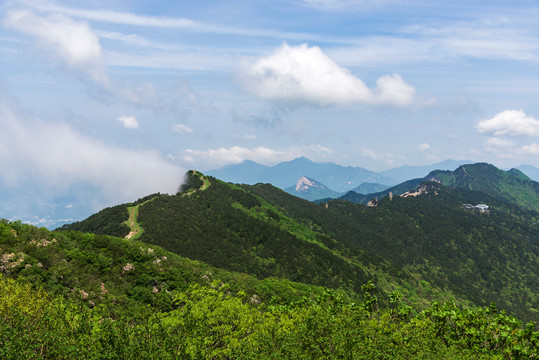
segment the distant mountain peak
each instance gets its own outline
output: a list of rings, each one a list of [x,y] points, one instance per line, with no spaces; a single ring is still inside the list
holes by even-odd
[[[339,196],[341,194],[335,191],[318,181],[313,179],[306,176],[301,176],[297,181],[295,186],[291,186],[283,190],[288,193],[293,195],[307,200],[312,201],[324,198],[334,198]]]
[[[295,188],[297,192],[302,192],[307,191],[313,187],[321,189],[325,189],[325,186],[317,182],[316,181],[305,176],[301,176],[298,180]]]

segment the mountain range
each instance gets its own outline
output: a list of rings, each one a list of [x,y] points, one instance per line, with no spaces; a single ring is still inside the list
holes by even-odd
[[[305,176],[324,184],[334,191],[339,192],[347,191],[359,185],[364,182],[387,183],[394,181],[377,173],[360,167],[344,166],[329,162],[319,163],[311,161],[305,157],[301,157],[290,161],[280,163],[271,167],[262,165],[251,161],[245,161],[236,165],[232,165],[219,169],[207,171],[207,174],[228,182],[249,184],[264,183],[269,183],[282,189],[295,185],[300,178]]]
[[[479,163],[459,166],[456,170],[452,171],[435,170],[431,172],[425,177],[416,179],[409,180],[380,192],[368,194],[362,194],[352,191],[338,198],[356,203],[367,204],[370,200],[383,198],[391,193],[394,195],[400,195],[414,189],[424,181],[428,180],[437,182],[447,186],[465,188],[472,190],[476,190],[489,195],[505,199],[506,201],[514,203],[531,210],[539,211],[539,183],[530,179],[530,178],[518,169],[512,169],[505,171],[497,168],[492,165],[484,163]]]
[[[539,320],[539,221],[537,183],[517,169],[505,171],[488,164],[465,164],[452,171],[433,170],[425,177],[402,183],[366,206],[342,199],[329,199],[318,204],[292,195],[268,183],[234,184],[191,170],[176,194],[150,194],[133,202],[106,208],[82,221],[51,231],[21,223],[0,220],[0,350],[3,358],[142,358],[304,358],[308,359],[359,358],[445,358],[449,359],[534,358],[537,354],[539,335],[533,322]],[[304,185],[325,192],[325,187],[307,176],[296,184],[300,192]]]
[[[431,171],[438,169],[445,170],[453,170],[463,164],[470,162],[449,160],[427,166],[403,166],[377,173],[360,167],[344,166],[329,162],[322,163],[314,162],[304,157],[300,157],[291,161],[283,162],[271,167],[263,165],[250,161],[245,161],[239,164],[208,171],[207,174],[228,182],[248,184],[269,183],[299,197],[309,200],[315,200],[323,198],[335,198],[349,191],[365,194],[382,191],[393,185],[399,184],[406,180],[423,177]],[[304,178],[308,178],[311,183],[316,184],[313,188],[306,184],[300,192],[294,189],[299,181],[305,183]],[[319,191],[323,187],[325,191]]]
[[[304,158],[300,158],[270,167],[249,161],[215,170],[207,173],[228,182],[249,184],[270,183],[282,189],[293,187],[304,176],[325,186],[328,191],[322,198],[343,196],[349,190],[362,194],[368,194],[380,192],[405,180],[423,177],[434,169],[453,170],[466,161],[456,161],[450,160],[424,167],[416,166],[406,166],[377,173],[357,167],[343,166],[332,163],[317,163]],[[42,184],[23,183],[16,187],[0,183],[0,218],[21,220],[27,223],[52,229],[67,223],[84,219],[103,207],[114,204],[110,194],[105,195],[102,191],[94,186],[81,184],[59,191]],[[533,180],[539,180],[539,169],[529,165],[516,166]],[[304,191],[295,195],[312,200],[319,196]],[[19,191],[22,185],[24,192]]]
[[[103,210],[84,221],[64,226],[65,230],[78,230],[129,238],[135,222],[144,230],[136,234],[141,240],[195,260],[201,260],[215,267],[252,274],[260,278],[276,276],[308,284],[346,289],[355,294],[364,282],[375,278],[385,293],[397,288],[409,299],[441,297],[482,305],[494,301],[514,313],[529,319],[539,319],[537,310],[539,285],[535,275],[539,268],[539,214],[528,205],[534,202],[520,203],[521,197],[509,195],[520,192],[521,187],[529,189],[537,184],[514,171],[506,172],[487,164],[462,165],[453,172],[432,172],[411,189],[379,199],[375,205],[370,207],[342,200],[332,200],[318,205],[293,196],[269,184],[235,185],[195,172],[190,173],[188,182],[177,195],[154,194],[131,203]],[[484,192],[474,188],[491,189],[492,185],[478,186],[487,180],[492,184],[505,184],[507,191],[500,194]],[[487,204],[490,208],[488,214],[480,214],[466,208],[462,204]],[[444,184],[452,175],[457,178],[466,173],[468,182]],[[135,209],[139,216],[135,219],[128,216]],[[527,193],[537,201],[537,194]]]

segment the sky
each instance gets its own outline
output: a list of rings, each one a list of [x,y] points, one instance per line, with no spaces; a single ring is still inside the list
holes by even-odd
[[[534,1],[315,0],[261,1],[151,1],[103,0],[88,1],[8,0],[0,3],[0,190],[0,217],[12,218],[8,205],[24,203],[27,210],[37,198],[49,204],[67,194],[96,208],[133,200],[153,192],[175,193],[187,169],[205,171],[248,160],[269,165],[303,156],[318,162],[328,161],[379,171],[403,165],[426,165],[448,159],[484,161],[506,169],[523,164],[539,165],[539,5]]]

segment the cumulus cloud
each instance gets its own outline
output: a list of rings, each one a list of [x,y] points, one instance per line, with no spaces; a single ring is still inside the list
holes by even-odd
[[[173,132],[182,133],[192,133],[193,131],[192,129],[185,125],[181,123],[177,123],[173,125],[172,125],[171,129]]]
[[[337,105],[361,103],[374,104],[385,104],[399,106],[409,105],[413,102],[416,88],[404,82],[399,74],[387,75],[378,79],[376,88],[371,90],[361,79],[353,75],[348,69],[341,67],[332,60],[317,46],[309,47],[305,44],[297,46],[290,46],[285,43],[269,56],[260,59],[248,67],[245,73],[246,80],[245,85],[247,89],[261,98],[286,102],[311,103],[319,105]]]
[[[106,84],[108,80],[104,70],[102,58],[102,52],[98,37],[86,23],[75,21],[61,14],[54,14],[46,18],[38,16],[27,10],[12,10],[7,12],[7,16],[5,20],[6,25],[32,37],[36,40],[36,44],[47,54],[78,74],[82,74],[97,83]]]
[[[509,135],[510,136],[539,136],[539,120],[525,114],[524,110],[506,110],[497,114],[493,118],[482,120],[475,126],[480,133],[489,133],[495,136]]]
[[[122,123],[123,127],[129,129],[137,129],[140,127],[139,126],[138,122],[134,116],[120,116],[117,120]]]
[[[99,193],[92,196],[103,198],[109,205],[119,202],[131,201],[141,196],[156,192],[174,193],[182,180],[185,171],[167,161],[157,152],[148,150],[133,150],[106,144],[96,139],[80,134],[68,125],[63,123],[47,123],[22,114],[0,98],[0,154],[2,158],[4,171],[0,172],[0,181],[13,187],[26,180],[52,190],[65,190],[71,187],[86,184],[97,189]]]
[[[429,149],[430,147],[431,146],[427,143],[423,143],[419,145],[418,144],[417,148],[422,151],[425,151]]]

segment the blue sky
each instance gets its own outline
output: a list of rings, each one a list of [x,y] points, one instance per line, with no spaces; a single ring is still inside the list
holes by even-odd
[[[270,165],[304,155],[314,161],[331,161],[378,171],[406,164],[425,165],[447,159],[484,161],[506,168],[526,163],[539,167],[539,5],[534,1],[349,1],[327,0],[265,1],[75,1],[7,0],[0,5],[0,153],[2,160],[1,185],[13,193],[23,186],[38,186],[52,195],[89,185],[100,205],[128,201],[154,191],[174,192],[187,169],[209,170],[248,159]]]

